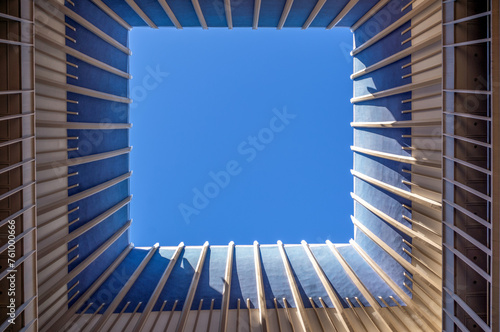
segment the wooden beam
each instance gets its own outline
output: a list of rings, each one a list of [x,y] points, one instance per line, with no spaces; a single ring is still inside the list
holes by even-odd
[[[128,197],[120,202],[90,221],[79,227],[73,231],[66,235],[62,237],[58,237],[53,240],[51,240],[49,244],[45,245],[41,245],[40,240],[38,246],[39,250],[38,255],[39,258],[47,255],[61,246],[66,244],[80,236],[106,219],[128,204],[131,200],[132,196],[128,196]]]
[[[297,309],[299,314],[299,319],[301,327],[304,331],[308,332],[312,331],[308,317],[305,309],[299,289],[293,274],[293,272],[282,242],[278,240],[278,248],[282,259],[289,284],[294,300]]]
[[[0,248],[0,254],[4,252],[8,247],[13,245],[23,238],[27,235],[31,233],[32,231],[36,229],[36,227],[30,227],[19,234],[13,239],[9,239],[9,241],[2,246]],[[7,254],[6,255],[8,258]]]
[[[198,0],[191,0],[192,3],[199,21],[202,28],[204,29],[208,29],[208,27],[204,17]]]
[[[366,175],[357,171],[351,170],[351,174],[356,177],[366,182],[397,195],[401,197],[420,204],[438,211],[441,211],[441,203],[427,198],[409,191],[404,190],[388,184],[384,182]]]
[[[126,2],[142,20],[150,27],[155,29],[159,29],[158,28],[156,25],[146,14],[137,4],[134,0],[125,0]]]
[[[54,96],[46,95],[48,94],[43,94],[37,91],[35,94],[37,97],[41,97],[50,99],[57,100],[74,104],[79,104],[79,102],[75,100],[71,100],[66,98],[62,98]]]
[[[390,216],[375,207],[367,202],[357,195],[351,192],[352,199],[357,202],[375,215],[383,220],[393,227],[404,233],[413,239],[418,239],[426,245],[431,248],[438,252],[442,251],[441,245],[439,245],[423,235],[423,234],[417,232],[405,225],[399,222]]]
[[[123,330],[127,330],[128,326],[142,304],[142,302],[139,302],[136,306],[134,310],[131,314],[124,325]]]
[[[227,24],[229,29],[232,29],[233,27],[232,16],[231,9],[231,5],[230,0],[224,0],[225,13],[226,17]]]
[[[440,3],[433,0],[424,0],[421,4],[417,6],[412,8],[412,10],[394,22],[374,36],[359,46],[354,49],[351,53],[353,56],[357,54],[371,46],[377,42],[391,33],[402,25],[407,22],[420,13],[433,5]]]
[[[163,312],[165,305],[166,307],[167,300],[163,301],[162,305],[155,318],[152,325],[151,330],[154,331],[157,323],[159,319]]]
[[[357,4],[358,0],[350,0],[342,10],[331,22],[326,28],[327,29],[331,29],[337,25],[349,12],[353,7]]]
[[[203,303],[203,299],[201,299],[199,303],[198,309],[196,315],[194,324],[193,329],[193,331],[196,331],[197,326],[199,318],[199,317]],[[211,324],[207,324],[208,326]]]
[[[401,45],[403,45],[420,36],[421,36],[427,32],[438,26],[441,28],[442,24],[441,26],[442,21],[440,20],[430,25],[427,25],[425,29],[421,30],[418,32],[412,34],[412,36],[406,39],[402,42],[401,41]],[[438,9],[439,12],[441,8],[439,7],[438,7],[439,11]],[[438,30],[441,32],[441,29]]]
[[[175,301],[169,315],[169,317],[165,326],[164,331],[165,332],[167,332],[168,329],[174,314],[176,307],[178,303],[178,300],[175,300]]]
[[[129,104],[133,102],[130,98],[118,96],[111,94],[73,85],[39,77],[36,77],[36,83],[40,83],[64,90],[70,92],[105,100]]]
[[[93,319],[100,311],[103,307],[104,307],[105,303],[102,303],[94,312],[91,316],[84,324],[81,328],[80,331],[84,331],[89,324],[91,323]],[[82,316],[83,316],[83,314],[79,314]]]
[[[277,27],[278,30],[281,30],[283,27],[290,12],[291,8],[293,4],[293,0],[287,0],[286,2],[283,10],[278,24]]]
[[[227,330],[228,320],[229,304],[231,284],[232,278],[232,274],[234,255],[235,246],[233,241],[231,241],[228,246],[225,274],[224,278],[223,295],[221,306],[220,318],[219,327],[219,331],[224,332]]]
[[[90,302],[81,312],[80,314],[74,314],[71,318],[70,316],[69,320],[66,322],[69,323],[67,328],[60,330],[62,331],[66,331],[76,326],[79,320],[80,320],[84,313],[86,313],[89,308],[93,305],[93,302]]]
[[[18,167],[20,167],[26,165],[35,161],[35,159],[34,158],[30,158],[21,161],[2,168],[0,170],[0,174],[10,171]],[[37,181],[38,184],[41,181]],[[1,223],[0,225],[1,227]]]
[[[358,221],[358,220],[351,216],[352,221],[354,225],[376,244],[388,254],[395,260],[404,268],[408,271],[413,275],[420,275],[427,286],[431,287],[435,291],[439,294],[441,291],[441,281],[437,281],[431,278],[425,270],[418,266],[414,266],[383,241],[374,234],[365,226]]]
[[[307,242],[303,240],[301,243],[309,259],[312,264],[315,271],[322,284],[335,307],[335,308],[339,314],[342,325],[345,330],[351,332],[355,332],[349,320],[348,316],[345,312],[343,305],[335,290],[331,284],[328,278],[316,259],[309,246]]]
[[[21,22],[31,24],[33,24],[33,22],[32,20],[24,19],[20,17],[14,16],[8,14],[2,13],[0,13],[0,18],[2,18],[15,21],[17,22]]]
[[[106,269],[98,278],[79,298],[68,310],[59,312],[60,318],[54,318],[46,328],[42,328],[40,332],[53,331],[61,331],[65,325],[77,311],[104,282],[115,270],[121,263],[130,252],[134,246],[130,243],[115,260]]]
[[[117,14],[103,2],[100,0],[90,0],[96,5],[104,12],[113,19],[119,24],[126,29],[130,31],[132,28],[128,23]]]
[[[63,307],[67,307],[68,303],[72,301],[80,292],[79,290],[75,292],[72,297],[68,299],[69,294],[74,288],[80,284],[80,281],[78,280],[69,288],[60,295],[56,300],[46,307],[44,309],[44,313],[51,311],[51,309],[55,306],[53,305],[59,304],[60,306],[60,301],[64,301]],[[56,309],[53,313],[47,320],[44,325],[46,325],[50,323],[57,314],[58,312],[57,307]]]
[[[259,322],[262,328],[262,332],[267,332],[269,331],[267,310],[265,293],[263,280],[261,260],[260,247],[258,242],[255,240],[253,245],[254,251],[254,260],[256,276],[257,291],[259,310]]]
[[[432,312],[437,318],[441,317],[441,293],[438,293],[438,296],[433,295],[432,296],[430,291],[421,285],[419,284],[421,283],[416,281],[418,280],[412,279],[407,272],[403,272],[403,276],[409,280],[412,284],[412,288],[418,287],[420,289],[421,293],[426,295],[433,303],[427,302],[425,300],[422,302],[426,302],[428,306],[428,309],[432,311]],[[414,290],[405,286],[410,292],[412,295],[414,291]],[[419,296],[421,296],[417,294],[413,295]],[[405,284],[405,282],[402,283]]]
[[[118,239],[130,227],[131,221],[129,220],[119,229],[105,242],[89,255],[86,259],[79,263],[76,267],[55,283],[48,289],[39,291],[40,303],[43,303],[50,299],[59,289],[63,287],[69,282],[73,279],[81,272],[86,268],[98,257]]]
[[[402,69],[409,67],[413,65],[421,62],[432,57],[443,53],[441,49],[439,49],[433,52],[429,53],[428,53],[407,63],[406,64],[401,66],[401,70]],[[442,63],[439,63],[440,66],[442,66]],[[427,42],[430,39],[426,39]],[[423,43],[418,43],[420,44],[415,44],[418,45]],[[414,46],[410,46],[409,48],[413,47]],[[434,38],[436,37],[431,37]]]
[[[53,169],[53,168],[62,167],[74,166],[92,162],[106,159],[129,153],[132,148],[128,147],[112,151],[101,153],[80,157],[71,158],[63,160],[53,161],[45,163],[37,164],[37,171]]]
[[[321,296],[320,298],[319,296],[319,300],[326,315],[332,327],[334,332],[338,332],[338,331],[334,322],[334,319],[324,301]]]
[[[28,188],[29,187],[34,186],[36,182],[34,181],[27,183],[17,187],[11,190],[0,195],[0,201],[5,199],[11,196],[16,193]]]
[[[274,305],[278,327],[279,332],[281,332],[282,331],[280,319],[279,315],[279,311],[278,307],[277,300],[278,299],[274,298]]]
[[[131,51],[125,46],[120,43],[96,27],[91,23],[73,11],[59,3],[55,0],[47,0],[50,4],[52,6],[62,13],[78,23],[91,32],[102,39],[106,42],[128,55],[131,55]],[[43,4],[45,2],[36,2],[39,4]]]
[[[408,320],[403,320],[400,316],[400,315],[395,314],[392,307],[390,307],[388,303],[380,296],[378,296],[378,299],[383,302],[383,303],[386,307],[386,311],[389,311],[390,315],[400,326],[398,329],[398,331],[405,331],[410,332],[407,325],[406,326],[405,321],[408,323],[407,321]]]
[[[209,244],[207,240],[204,244],[201,250],[200,256],[197,263],[189,288],[182,310],[176,329],[176,332],[183,332],[186,326],[189,313],[190,313],[192,304],[197,288],[206,256],[208,251]]]
[[[442,34],[438,34],[434,36],[423,41],[413,45],[378,62],[354,73],[350,76],[352,80],[359,78],[369,73],[379,69],[383,68],[416,52],[435,43],[441,42]],[[437,51],[441,53],[441,50]]]
[[[117,307],[121,302],[125,296],[132,287],[148,264],[160,246],[157,242],[149,251],[140,264],[126,282],[123,286],[118,294],[114,298],[104,313],[93,327],[92,330],[94,332],[102,331],[104,325],[111,316]]]
[[[248,330],[251,331],[252,331],[252,319],[250,303],[250,299],[248,298],[247,297],[246,303],[248,314]]]
[[[39,275],[48,268],[53,268],[53,264],[59,260],[63,259],[67,260],[68,255],[72,252],[79,248],[79,244],[77,244],[73,246],[73,247],[59,255],[55,257],[55,258],[48,262],[42,267],[42,263],[41,265],[39,261],[37,265],[37,270]]]
[[[358,297],[355,297],[355,299],[358,304],[362,309],[365,314],[369,319],[370,321],[377,330],[378,331],[380,332],[380,330],[371,316],[366,310],[365,306],[363,304],[359,299]]]
[[[252,27],[253,29],[257,29],[258,27],[260,10],[261,4],[261,0],[254,0],[254,7],[253,22]]]
[[[391,325],[389,325],[390,320],[381,310],[381,306],[375,298],[362,282],[361,280],[343,257],[335,246],[328,240],[326,242],[328,247],[334,255],[337,260],[341,265],[344,271],[356,287],[370,304],[376,312],[374,313],[378,316],[385,326],[385,328],[391,331],[395,331]]]
[[[158,0],[163,9],[169,18],[175,26],[178,29],[182,29],[182,25],[181,25],[171,9],[166,0]]]
[[[321,331],[324,332],[325,332],[325,329],[322,322],[318,312],[318,310],[312,298],[313,297],[309,297],[309,301],[313,309],[318,322],[321,328]]]
[[[351,98],[351,103],[355,104],[356,103],[372,100],[395,95],[419,89],[428,87],[433,85],[437,85],[441,84],[442,80],[441,76],[437,76],[421,82],[413,83],[408,84],[392,88],[386,90],[380,91],[365,95]]]
[[[138,332],[142,331],[151,312],[159,297],[161,292],[165,285],[179,257],[184,248],[184,244],[185,243],[181,242],[173,254],[165,270],[161,276],[159,281],[157,285],[152,293],[148,302],[140,317],[132,331],[134,332]]]
[[[295,329],[289,308],[286,298],[283,298],[283,302],[284,304],[285,310],[289,324],[290,324],[290,329],[291,327],[292,332],[295,332]]]
[[[207,325],[206,332],[210,332],[213,311],[215,300],[216,299],[212,299],[211,302],[209,313],[209,317]]]
[[[133,77],[128,73],[123,71],[83,53],[70,47],[56,42],[51,39],[47,36],[40,32],[36,32],[36,37],[37,43],[35,44],[36,52],[41,52],[40,47],[38,41],[41,41],[51,47],[59,51],[70,55],[91,65],[127,79],[131,79]]]
[[[21,42],[10,40],[4,39],[0,39],[0,44],[6,44],[19,46],[23,46],[30,47],[35,46],[31,43]]]
[[[441,119],[427,119],[423,120],[416,120],[394,121],[367,122],[351,122],[351,127],[356,128],[409,128],[418,127],[441,126]]]
[[[352,313],[353,313],[356,318],[356,319],[360,324],[363,328],[364,330],[369,331],[370,331],[363,320],[361,319],[359,315],[354,308],[354,307],[352,303],[348,297],[345,297],[345,299],[348,304],[350,308]]]
[[[52,210],[74,203],[111,187],[129,178],[130,178],[132,172],[128,172],[111,180],[107,181],[83,191],[65,198],[53,203],[38,208],[37,213],[39,216],[52,211]]]
[[[351,31],[353,31],[354,32],[357,28],[363,24],[374,15],[379,12],[379,10],[387,4],[390,0],[381,0],[376,4],[364,15],[354,24],[351,27]]]
[[[421,166],[424,166],[436,168],[441,168],[441,164],[437,161],[423,160],[410,156],[405,156],[394,154],[368,149],[355,146],[350,146],[351,150],[355,152],[372,156],[385,159],[397,161],[402,163],[413,164]]]
[[[415,313],[412,312],[410,315],[407,310],[409,308],[401,306],[392,295],[388,297],[393,301],[391,302],[395,303],[400,310],[402,313],[403,311],[404,318],[405,316],[404,322],[406,322],[409,320],[415,323],[420,327],[422,331],[426,331],[430,328],[426,325],[425,327],[421,325],[417,322],[415,318],[418,318],[421,324],[421,319],[418,317],[414,317],[416,316]],[[435,331],[439,331],[439,328],[438,330]]]
[[[308,17],[305,23],[303,24],[302,29],[307,29],[316,17],[326,2],[326,0],[318,0],[315,6]]]
[[[127,301],[118,315],[115,316],[117,316],[108,327],[108,331],[112,331],[115,324],[119,321],[120,321],[123,314],[130,304],[132,302],[128,301]]]
[[[237,311],[236,316],[237,314],[236,321],[236,332],[239,332],[239,324],[240,310],[241,302],[239,298],[238,297],[237,304]]]

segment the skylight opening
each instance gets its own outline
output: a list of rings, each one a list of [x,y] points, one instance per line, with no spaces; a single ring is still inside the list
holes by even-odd
[[[352,105],[348,102],[352,92],[352,60],[348,52],[352,47],[352,34],[346,29],[331,31],[310,29],[306,31],[288,30],[212,29],[208,31],[135,28],[130,33],[130,48],[134,51],[130,61],[132,78],[130,85],[132,129],[129,136],[132,144],[131,168],[134,172],[131,182],[131,192],[134,196],[131,213],[133,220],[132,240],[137,246],[159,242],[163,245],[173,245],[182,241],[190,245],[202,244],[206,239],[212,244],[226,244],[230,241],[249,245],[255,240],[264,243],[275,243],[278,239],[288,243],[297,243],[304,239],[310,243],[326,241],[347,242],[352,236],[352,227],[348,221],[352,210],[350,169],[352,165],[352,153],[349,148],[352,142]]]

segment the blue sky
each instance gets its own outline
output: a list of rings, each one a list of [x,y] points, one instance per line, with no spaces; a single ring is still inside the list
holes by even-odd
[[[349,30],[299,29],[277,31],[273,29],[212,29],[205,31],[198,29],[158,29],[134,28],[130,34],[130,46],[133,52],[130,62],[131,75],[130,94],[134,101],[131,110],[131,144],[132,194],[131,215],[133,219],[131,240],[138,246],[149,246],[157,242],[163,245],[175,245],[182,241],[189,245],[201,245],[205,240],[213,244],[225,244],[234,240],[236,244],[271,243],[281,240],[286,243],[298,243],[303,239],[311,243],[322,242],[329,238],[332,242],[345,242],[354,235],[349,216],[354,208],[349,194],[352,189],[352,178],[349,171],[352,166],[352,130],[349,124],[352,119],[352,84],[348,76],[352,73],[352,61],[347,53],[352,43],[352,35]]]

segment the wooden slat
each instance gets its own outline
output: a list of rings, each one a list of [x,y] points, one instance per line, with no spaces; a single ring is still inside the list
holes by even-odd
[[[365,14],[355,23],[351,26],[351,31],[353,31],[353,32],[368,20],[374,15],[379,12],[379,10],[385,6],[391,0],[381,0],[377,3]]]
[[[254,7],[253,22],[252,27],[253,29],[257,29],[258,28],[259,16],[260,14],[261,0],[254,0]]]
[[[440,253],[442,250],[441,245],[434,242],[422,234],[417,232],[405,225],[399,222],[390,216],[367,202],[357,195],[351,192],[351,196],[353,199],[375,215],[383,220],[393,227],[404,233],[413,239],[417,240],[418,239],[426,245],[436,251]]]
[[[368,149],[355,146],[350,146],[351,150],[355,152],[372,156],[385,159],[397,161],[403,163],[412,164],[436,168],[440,168],[441,164],[437,161],[416,159],[415,157],[399,155]]]
[[[184,248],[184,244],[182,241],[178,246],[176,250],[173,254],[165,270],[161,276],[159,280],[157,285],[152,293],[148,302],[140,317],[132,331],[137,332],[142,331],[150,314],[160,295],[180,255]]]
[[[41,207],[39,207],[37,211],[38,215],[42,215],[60,207],[73,203],[97,193],[110,187],[127,179],[131,176],[132,172],[128,172],[111,180],[107,181],[83,191],[60,200]]]
[[[227,24],[229,29],[232,29],[233,27],[232,19],[231,6],[230,0],[224,0],[225,13],[226,17]]]
[[[150,27],[155,29],[159,28],[156,25],[147,15],[137,4],[134,0],[125,0],[126,2],[142,20]]]
[[[308,332],[312,331],[310,324],[302,299],[299,289],[297,284],[289,261],[282,242],[278,240],[278,248],[282,259],[289,284],[294,300],[297,309],[299,314],[299,320],[301,324],[301,328],[305,331]]]
[[[157,242],[149,251],[147,255],[143,259],[139,265],[128,279],[119,292],[113,299],[104,313],[93,327],[91,331],[95,332],[102,331],[104,325],[111,316],[122,300],[128,292],[132,287],[148,264],[160,246]]]
[[[417,120],[395,121],[391,121],[369,122],[351,122],[351,127],[356,128],[407,128],[420,127],[437,126],[441,126],[441,119],[426,119],[424,120]]]
[[[205,242],[203,246],[196,266],[194,272],[188,292],[186,296],[180,317],[176,328],[176,332],[183,332],[186,326],[188,317],[197,288],[206,256],[208,251],[209,243]]]
[[[61,288],[77,276],[81,272],[86,268],[119,238],[123,234],[127,231],[130,226],[131,221],[127,221],[124,226],[119,229],[105,242],[90,254],[86,259],[81,262],[70,272],[60,279],[49,288],[43,291],[43,293],[40,289],[40,302],[44,302],[48,300]]]
[[[128,23],[117,14],[103,2],[100,0],[90,0],[95,4],[104,12],[113,19],[119,24],[126,29],[130,31],[132,28]]]
[[[192,3],[199,21],[202,28],[204,29],[208,29],[207,23],[206,22],[202,11],[198,0],[191,0]]]
[[[441,327],[440,321],[424,306],[417,305],[386,273],[354,240],[350,240],[350,243],[353,247],[364,260],[379,276],[391,289],[409,308],[418,314],[418,316],[413,318],[417,324],[422,327],[429,327],[431,330],[440,331]]]
[[[39,77],[36,78],[36,83],[46,84],[47,85],[67,91],[92,97],[111,101],[129,104],[133,102],[130,98],[118,96],[90,89],[77,86],[70,84],[64,83]]]
[[[219,332],[224,332],[227,330],[228,320],[229,304],[230,294],[232,275],[234,255],[234,250],[235,246],[233,241],[231,241],[228,246],[228,250],[226,264],[225,274],[224,278],[223,295],[221,307],[219,327]]]
[[[419,5],[415,7],[408,13],[394,22],[383,30],[374,36],[358,47],[355,48],[351,53],[353,56],[373,45],[380,40],[385,37],[405,23],[431,6],[438,3],[434,0],[425,0]]]
[[[278,30],[281,30],[283,27],[290,12],[291,8],[293,4],[293,0],[287,0],[286,2],[283,10],[278,24],[277,27]]]
[[[48,2],[58,10],[62,13],[78,23],[88,30],[108,43],[128,55],[131,55],[131,51],[125,46],[120,43],[96,27],[91,23],[73,11],[57,2],[56,0],[45,0]],[[43,2],[38,2],[39,4],[43,4]]]
[[[337,25],[349,12],[357,3],[360,0],[350,0],[343,9],[331,22],[326,28],[327,29],[331,29]]]
[[[307,29],[314,20],[326,2],[326,0],[318,0],[315,6],[309,15],[305,23],[303,24],[302,29]]]
[[[37,164],[37,171],[47,170],[55,168],[62,167],[74,166],[92,162],[106,159],[129,153],[132,148],[128,147],[112,151],[96,154],[81,157],[71,158],[68,159],[49,162],[47,163]]]
[[[376,63],[356,72],[351,75],[352,80],[359,78],[369,73],[382,68],[389,65],[414,53],[418,51],[435,43],[441,42],[441,34],[432,37],[411,46],[382,60]],[[441,52],[440,50],[437,52]]]
[[[343,327],[346,331],[353,332],[354,330],[348,316],[345,312],[343,305],[340,299],[325,273],[319,264],[306,241],[303,240],[301,243],[318,277],[339,314],[340,319]],[[326,306],[324,306],[326,311]]]
[[[132,196],[130,195],[125,199],[121,201],[104,212],[83,225],[74,230],[68,234],[62,237],[58,237],[46,245],[42,245],[44,244],[39,241],[38,248],[38,256],[43,257],[49,254],[56,249],[61,246],[65,245],[83,234],[99,224],[125,206],[130,203]]]
[[[376,310],[374,314],[380,317],[380,321],[385,325],[385,328],[391,331],[397,331],[389,323],[390,321],[381,309],[380,305],[370,291],[366,287],[361,280],[347,262],[334,245],[328,240],[326,242],[328,247],[334,255],[337,260],[340,264],[345,272],[356,287],[370,304],[373,309]]]
[[[37,32],[36,37],[37,41],[41,41],[49,46],[58,50],[81,60],[96,67],[104,70],[119,76],[127,79],[131,79],[133,77],[128,73],[123,71],[109,65],[92,57],[72,48],[65,45],[62,45],[54,41],[46,36],[41,32]],[[40,48],[37,43],[35,46],[36,52],[40,52]]]
[[[158,0],[159,3],[162,7],[165,12],[169,18],[173,23],[177,29],[182,29],[182,25],[181,25],[171,9],[166,0]]]
[[[259,322],[262,328],[262,332],[266,332],[270,331],[268,324],[268,318],[265,293],[263,280],[260,248],[259,244],[256,240],[253,245],[254,253],[254,261],[256,277],[257,291],[259,310]]]
[[[441,202],[438,202],[412,192],[404,190],[388,184],[382,181],[373,178],[361,173],[357,171],[351,170],[351,174],[356,177],[366,182],[388,191],[399,196],[409,200],[439,211],[441,210]]]
[[[408,84],[381,91],[378,91],[373,93],[361,96],[351,98],[351,103],[355,104],[356,103],[372,100],[395,95],[427,87],[434,85],[439,85],[442,81],[441,77],[435,77],[428,80],[420,82]]]
[[[439,294],[441,291],[441,283],[435,280],[428,275],[427,271],[424,271],[421,267],[412,265],[411,263],[406,260],[392,248],[374,234],[365,226],[353,217],[351,216],[352,221],[354,225],[376,244],[388,254],[395,260],[405,269],[414,275],[420,275],[425,284],[430,287]]]

